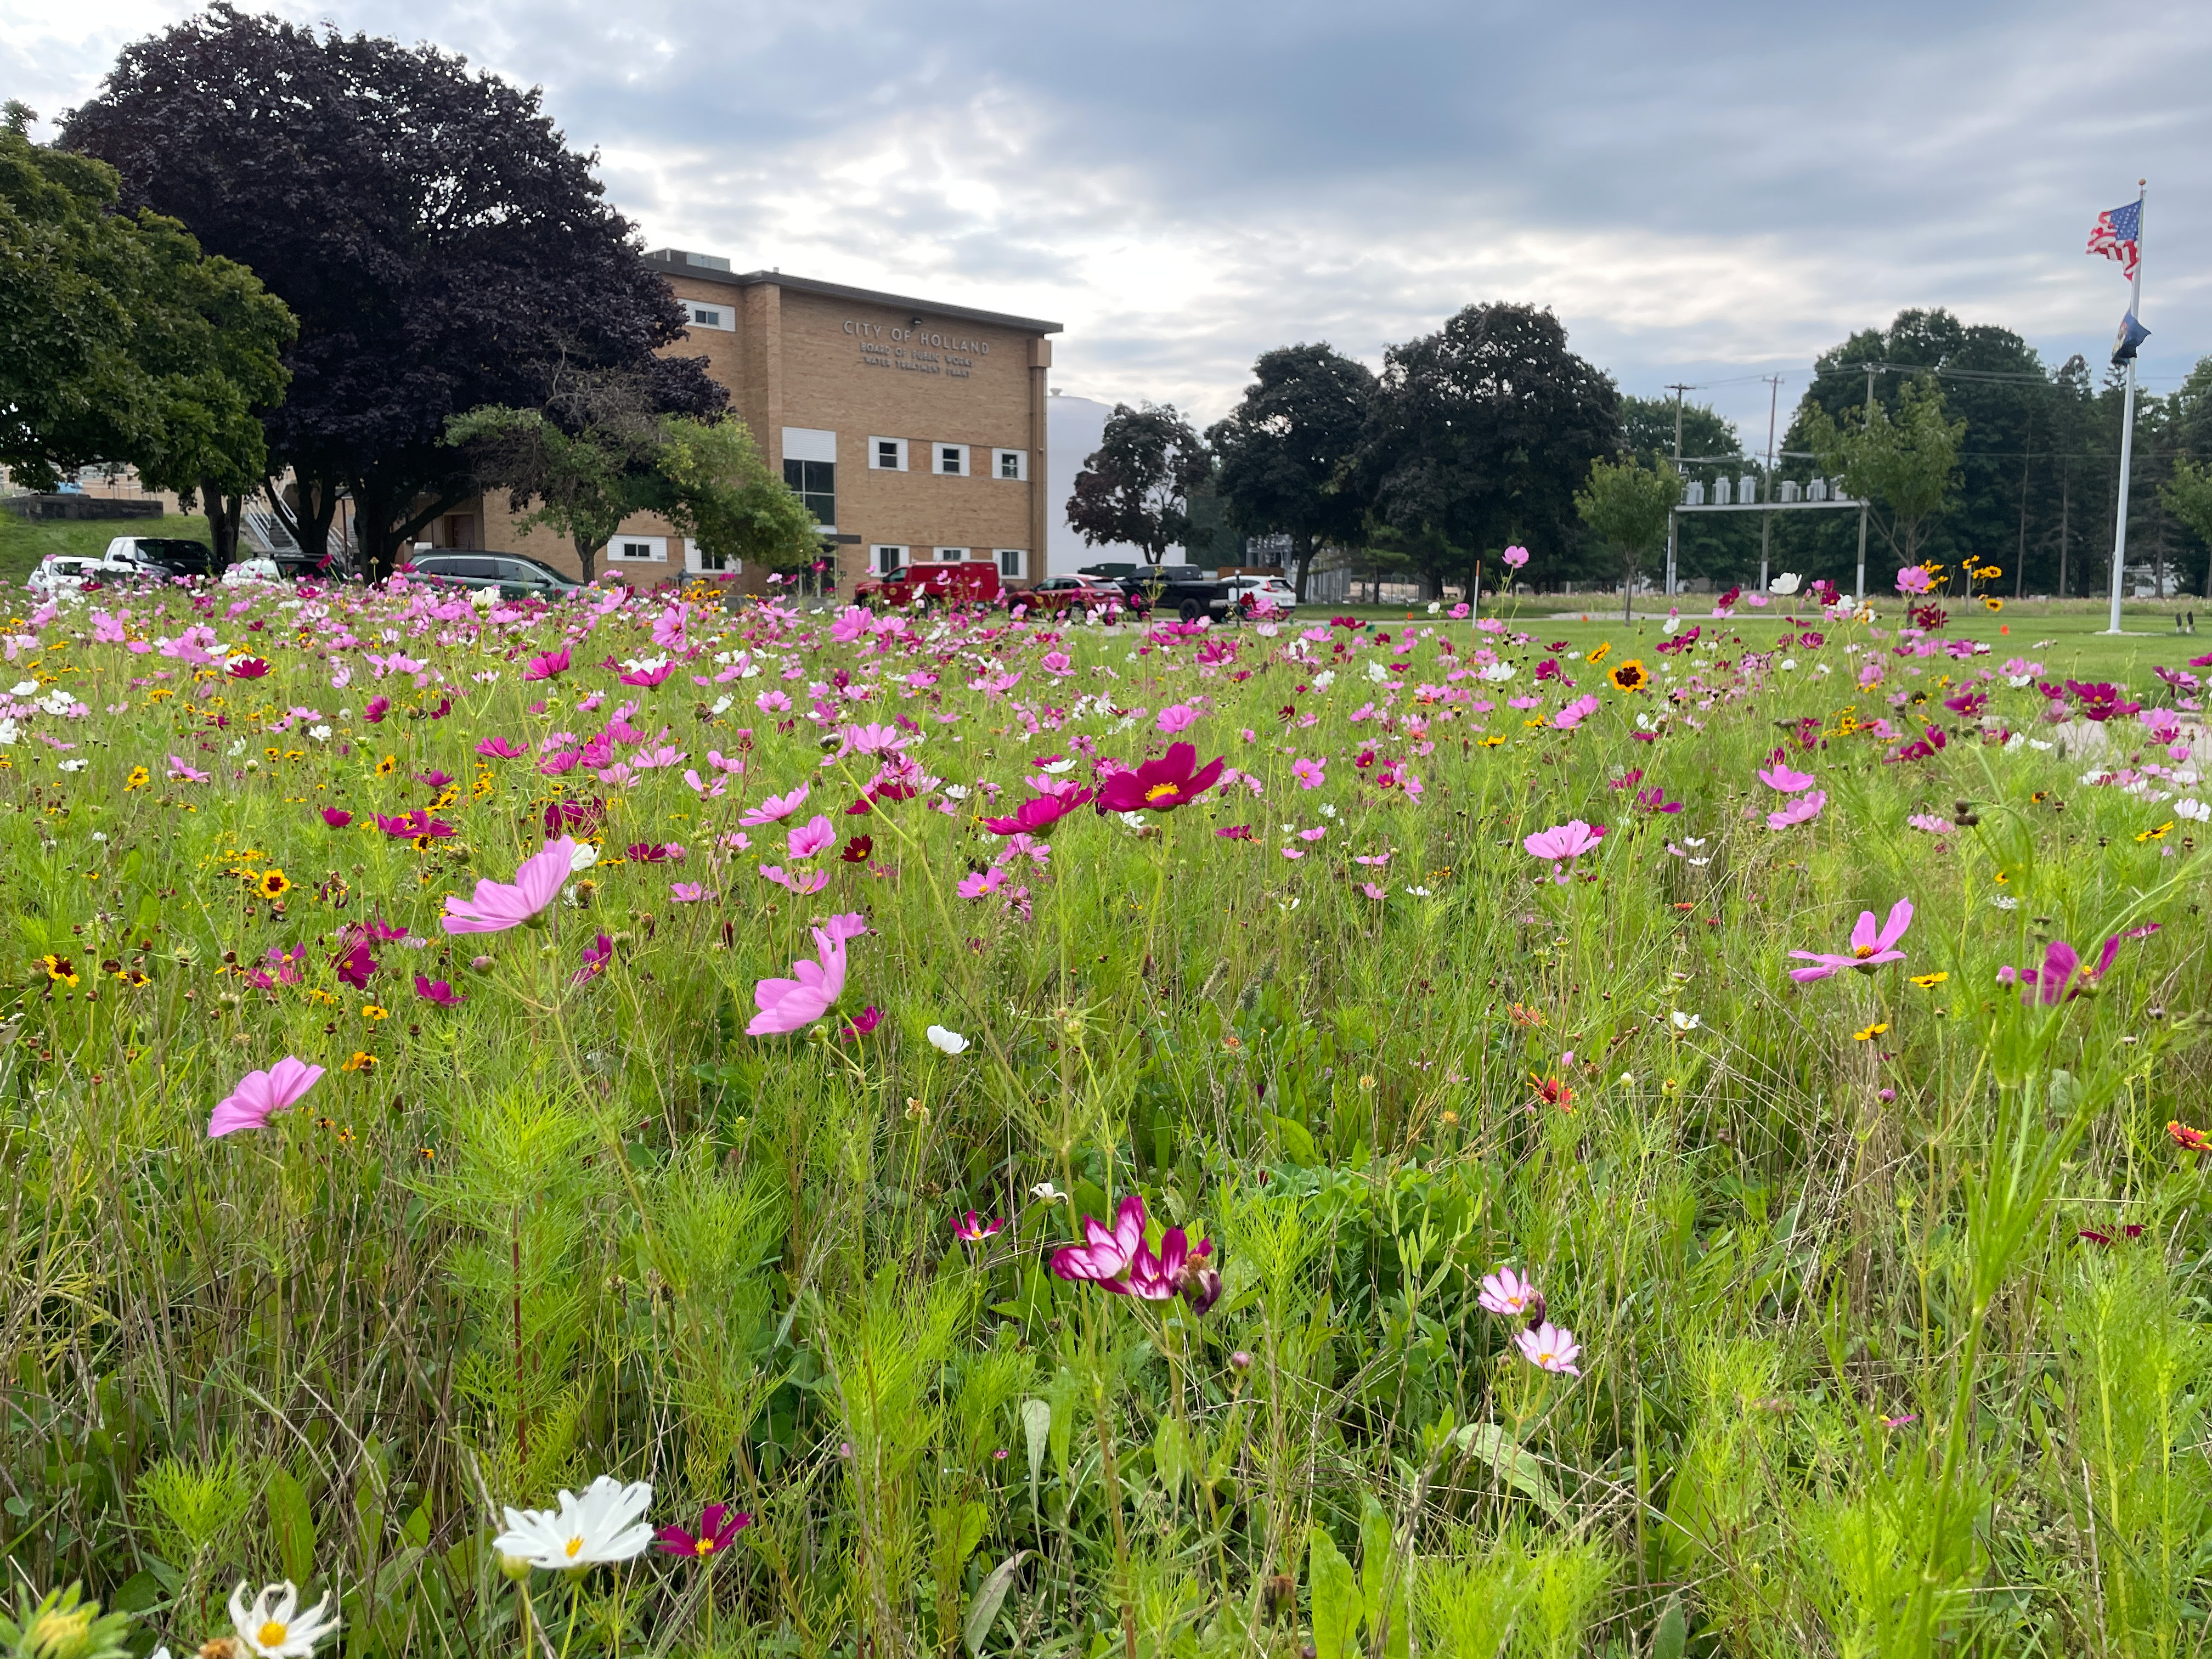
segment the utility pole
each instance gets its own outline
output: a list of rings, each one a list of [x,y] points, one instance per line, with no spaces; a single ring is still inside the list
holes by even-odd
[[[1869,505],[1863,495],[1861,501],[1856,590],[1856,603],[1863,605],[1865,595],[1865,572],[1869,525]],[[1867,384],[1866,411],[1869,421],[1875,408],[1875,378],[1877,372],[1876,366],[1870,362],[1866,365]]]
[[[1670,510],[1668,529],[1664,584],[1666,595],[1671,599],[1677,591],[1677,516]],[[1664,388],[1675,392],[1675,426],[1674,452],[1674,463],[1679,482],[1683,447],[1683,410],[1682,394],[1692,387],[1685,384],[1672,384]]]
[[[1774,497],[1774,471],[1776,452],[1776,420],[1778,404],[1778,387],[1782,378],[1779,374],[1770,377],[1770,430],[1764,482],[1764,501],[1771,505]],[[1769,511],[1761,516],[1761,558],[1758,591],[1762,595],[1767,592],[1769,582],[1769,561],[1771,515]]]
[[[2116,526],[2110,592],[2108,635],[2121,635],[2121,608],[2124,568],[2136,380],[2135,352],[2130,350],[2127,360]],[[2140,295],[2142,246],[2142,216],[2147,192],[2147,179],[2139,179],[2136,266],[2131,283],[2129,315],[2140,325]]]

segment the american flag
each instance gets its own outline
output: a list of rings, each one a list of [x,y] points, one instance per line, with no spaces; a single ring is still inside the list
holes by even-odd
[[[2133,281],[2139,260],[2139,230],[2142,204],[2139,200],[2100,214],[2085,251],[2091,254],[2101,254],[2119,261],[2125,276]]]

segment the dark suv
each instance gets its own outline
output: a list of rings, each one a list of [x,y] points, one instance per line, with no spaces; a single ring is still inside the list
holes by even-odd
[[[472,589],[495,589],[503,599],[514,599],[532,595],[556,599],[576,590],[581,584],[536,561],[512,555],[462,551],[441,551],[418,555],[411,561],[412,574]]]

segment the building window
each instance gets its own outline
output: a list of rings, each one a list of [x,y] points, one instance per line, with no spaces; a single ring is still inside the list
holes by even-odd
[[[874,568],[878,574],[888,574],[905,566],[908,549],[902,545],[877,545],[872,550]]]
[[[1026,575],[1026,550],[1000,549],[995,551],[1000,575],[1011,579],[1024,579]]]
[[[734,313],[732,308],[726,304],[691,300],[683,301],[690,325],[732,332],[734,329]]]
[[[694,573],[716,573],[739,574],[743,568],[743,560],[703,550],[695,538],[686,538],[684,543],[686,570]]]
[[[935,446],[936,464],[934,470],[939,476],[968,476],[968,446],[940,443]]]
[[[869,441],[870,465],[872,470],[908,471],[908,441],[901,438],[872,437]]]
[[[939,562],[961,562],[968,559],[969,549],[963,547],[938,547],[933,550],[936,560]]]
[[[818,524],[833,527],[836,523],[835,463],[787,459],[784,463],[784,477],[787,485],[799,495]]]
[[[999,449],[994,452],[994,477],[1004,481],[1027,481],[1027,453],[1022,450]]]
[[[647,537],[617,535],[610,544],[610,557],[612,562],[666,562],[667,538],[660,537]]]

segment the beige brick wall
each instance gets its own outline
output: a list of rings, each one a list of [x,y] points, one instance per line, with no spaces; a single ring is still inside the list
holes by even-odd
[[[933,316],[927,310],[851,301],[763,283],[743,289],[681,275],[672,278],[678,295],[732,308],[738,323],[734,331],[694,327],[676,354],[706,357],[709,374],[732,391],[733,410],[747,422],[773,471],[781,474],[784,427],[836,432],[837,531],[861,539],[838,548],[839,584],[848,592],[878,545],[903,545],[924,561],[939,547],[966,547],[979,559],[1002,549],[1023,549],[1029,582],[1045,574],[1045,382],[1050,362],[1049,341],[1026,331]],[[566,542],[541,532],[521,535],[497,496],[482,503],[485,548],[523,553],[574,574],[578,565]],[[669,564],[618,566],[633,582],[683,577],[681,544],[659,520],[642,517],[624,526],[627,533],[670,536]],[[872,439],[907,439],[908,471],[872,469]],[[994,450],[1025,451],[1027,478],[1017,483],[995,477]],[[968,446],[968,472],[950,477],[935,470],[939,445]],[[744,586],[757,592],[759,574],[748,570]]]

